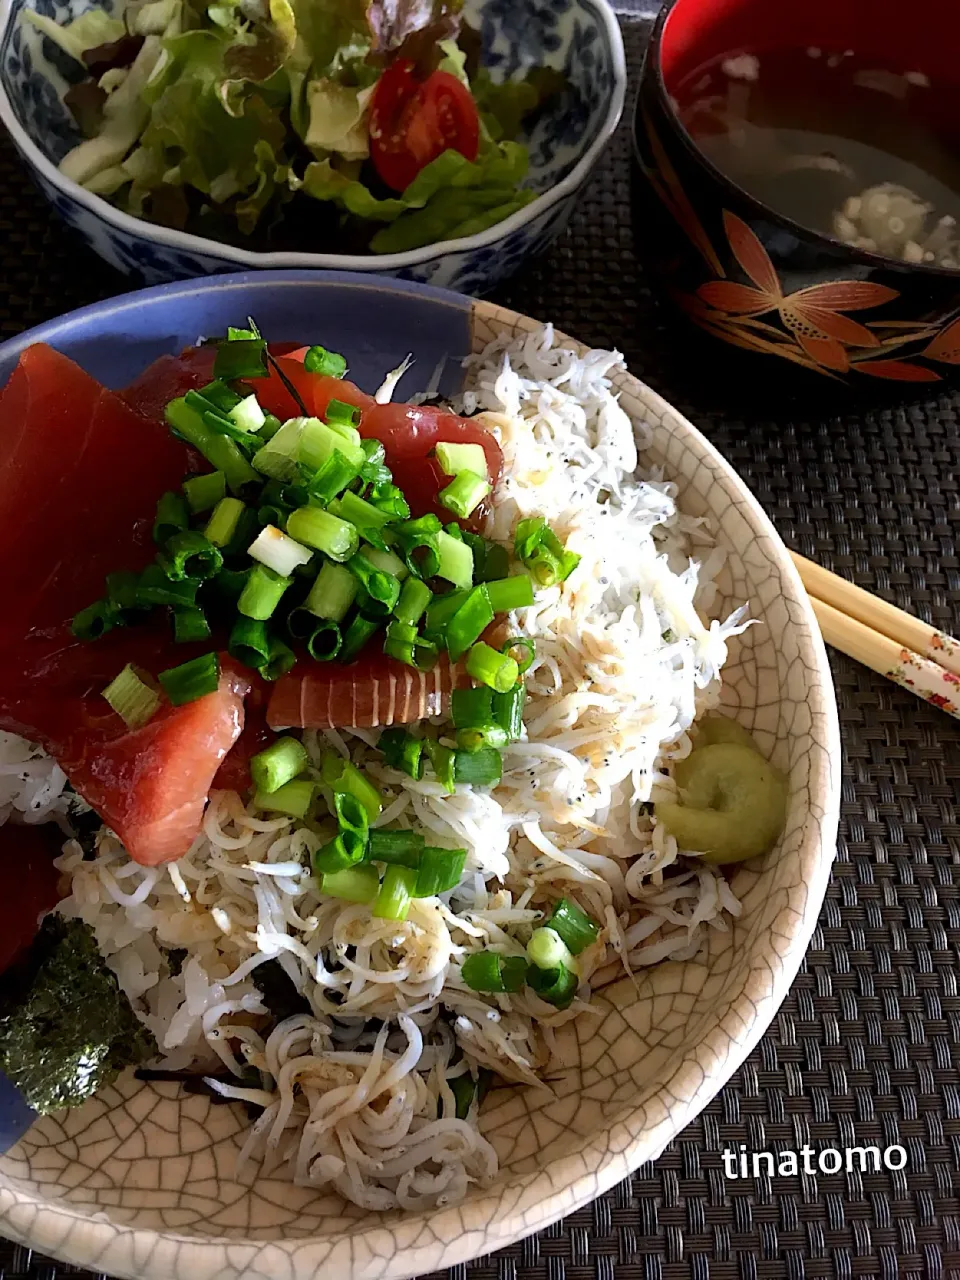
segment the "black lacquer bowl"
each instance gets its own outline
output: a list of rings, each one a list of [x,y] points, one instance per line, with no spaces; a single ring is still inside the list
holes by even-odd
[[[890,68],[919,67],[951,84],[960,77],[955,52],[960,45],[960,6],[953,0],[914,0],[908,12],[898,0],[670,0],[659,15],[644,62],[634,121],[634,205],[638,252],[657,291],[693,324],[685,341],[701,375],[764,399],[811,394],[822,402],[934,393],[960,381],[960,270],[908,264],[860,250],[801,226],[754,199],[721,172],[699,150],[679,120],[670,93],[694,68],[735,50],[757,54],[788,47],[850,48]]]

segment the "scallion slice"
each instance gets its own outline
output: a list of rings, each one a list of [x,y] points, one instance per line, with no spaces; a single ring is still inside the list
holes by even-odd
[[[213,581],[211,586],[224,601],[228,601],[235,604],[241,595],[249,574],[249,570],[238,570],[224,568]]]
[[[216,653],[209,653],[159,673],[158,680],[169,700],[175,706],[184,705],[216,691],[219,684],[219,661]]]
[[[318,617],[340,623],[346,615],[357,594],[359,583],[350,570],[340,565],[325,562],[304,602],[304,608]]]
[[[453,583],[454,587],[460,589],[469,589],[473,582],[473,554],[468,544],[444,531],[437,533],[438,575]]]
[[[340,514],[343,519],[348,520],[359,528],[367,528],[378,529],[390,522],[390,515],[367,502],[351,491],[346,491],[340,500]]]
[[[155,605],[171,605],[177,607],[183,607],[195,604],[199,580],[192,578],[175,582],[170,579],[157,563],[146,567],[140,575],[137,584],[135,594],[136,608],[151,608]]]
[[[459,883],[462,875],[467,853],[466,849],[452,849],[432,847],[425,847],[421,852],[416,882],[413,892],[414,897],[432,897],[456,887]]]
[[[505,693],[515,686],[519,678],[519,668],[517,662],[510,656],[499,652],[482,641],[472,646],[468,653],[466,661],[466,671],[473,678],[498,693]]]
[[[288,736],[284,736],[277,739],[250,759],[250,773],[256,788],[263,793],[275,792],[282,786],[291,781],[306,768],[309,761],[308,753],[301,740]]]
[[[578,975],[563,967],[546,970],[541,969],[534,965],[530,965],[527,971],[526,980],[531,987],[543,1000],[559,1009],[566,1008],[572,1001],[576,994],[579,984]]]
[[[130,571],[117,571],[106,576],[105,583],[107,590],[107,599],[116,609],[124,613],[129,612],[135,612],[145,607],[137,601],[137,589],[139,581],[139,575]]]
[[[241,338],[218,344],[213,372],[215,377],[228,382],[238,379],[259,378],[267,375],[266,342],[261,338]]]
[[[372,565],[383,572],[391,574],[402,584],[406,578],[423,586],[419,581],[410,577],[406,564],[392,552],[374,547],[364,549],[363,554]]]
[[[347,371],[347,362],[341,354],[329,351],[321,345],[311,347],[305,354],[303,364],[306,372],[342,379]]]
[[[535,642],[528,637],[519,636],[508,639],[501,647],[501,652],[514,658],[517,663],[520,676],[524,675],[529,669],[535,657]]]
[[[266,525],[248,548],[249,555],[282,577],[289,577],[298,566],[308,564],[312,557],[312,551],[274,526]]]
[[[496,581],[487,581],[486,585],[491,605],[495,613],[509,612],[513,610],[531,606],[534,602],[533,584],[528,574],[519,574]]]
[[[382,752],[387,765],[404,773],[415,780],[419,780],[423,777],[425,740],[415,738],[404,730],[399,728],[383,730],[377,745]]]
[[[455,1117],[460,1120],[467,1120],[477,1092],[475,1083],[470,1073],[465,1073],[452,1079],[448,1078],[447,1083],[454,1097],[455,1103]]]
[[[165,492],[158,501],[153,529],[153,541],[161,547],[174,535],[189,528],[190,512],[186,499],[182,495],[172,492]]]
[[[175,432],[198,450],[214,468],[222,472],[231,491],[237,494],[245,485],[258,481],[258,476],[235,443],[226,436],[217,434],[208,427],[201,416],[187,405],[184,398],[172,400],[165,408],[165,419]]]
[[[247,667],[260,671],[270,659],[270,640],[264,622],[241,616],[236,619],[229,635],[228,648],[230,655]]]
[[[331,661],[337,657],[342,647],[343,639],[340,627],[335,621],[325,620],[314,626],[306,640],[306,647],[309,654],[315,661]]]
[[[410,868],[394,864],[387,864],[380,889],[371,909],[371,913],[374,917],[401,921],[406,919],[411,900],[414,895],[418,873]]]
[[[445,645],[445,638],[448,625],[456,613],[469,596],[469,591],[453,591],[446,594],[434,597],[428,605],[424,622],[424,633],[427,637]]]
[[[514,538],[514,551],[517,558],[523,561],[532,556],[541,543],[547,526],[546,521],[543,517],[530,517],[521,520],[516,527]]]
[[[273,414],[267,413],[258,434],[260,441],[266,443],[273,439],[282,426],[281,420]]]
[[[465,984],[473,991],[500,993],[515,993],[521,989],[526,979],[528,965],[524,956],[505,956],[493,951],[475,952],[465,958],[461,965],[461,975]]]
[[[308,487],[310,497],[324,503],[329,502],[342,492],[358,476],[358,468],[338,449],[334,449],[332,453],[311,478]]]
[[[445,642],[452,661],[458,661],[479,638],[494,617],[485,585],[478,585],[472,589],[451,619],[445,630]]]
[[[175,582],[188,580],[207,581],[215,577],[223,567],[223,556],[221,550],[203,535],[192,530],[185,530],[174,535],[167,540],[164,551],[158,556],[158,562],[168,578]],[[225,502],[235,500],[225,498]]]
[[[235,497],[223,497],[213,510],[204,531],[204,535],[210,543],[221,549],[227,547],[235,535],[246,505]]]
[[[260,668],[260,674],[267,681],[275,681],[292,669],[296,662],[296,656],[291,648],[276,635],[270,635],[268,655],[266,664]]]
[[[486,787],[496,787],[502,778],[502,758],[500,752],[494,748],[485,746],[475,750],[457,750],[454,757],[454,776],[457,783]]]
[[[365,849],[365,841],[354,831],[342,828],[335,837],[320,848],[313,854],[313,865],[316,873],[324,876],[338,873],[355,866],[362,860]]]
[[[328,404],[324,416],[326,422],[330,424],[343,424],[354,428],[359,424],[361,417],[361,411],[358,407],[350,405],[338,399],[331,399]]]
[[[410,575],[403,583],[399,599],[394,611],[398,621],[412,626],[416,626],[433,597],[432,592],[422,581]]]
[[[192,477],[185,481],[182,487],[191,513],[200,514],[215,507],[219,501],[226,496],[226,478],[220,470]]]
[[[456,774],[456,753],[433,739],[424,739],[425,749],[438,782],[448,794],[453,794],[455,790]]]
[[[350,428],[336,424],[325,423],[315,418],[307,418],[304,422],[296,454],[296,460],[308,473],[317,472],[337,451],[359,470],[364,463],[364,455],[359,440],[359,435]]]
[[[335,562],[347,562],[357,551],[359,544],[359,535],[354,525],[321,509],[307,506],[292,512],[286,522],[289,535],[306,545],[322,552]]]
[[[486,478],[488,469],[485,451],[481,445],[471,443],[439,442],[435,448],[436,457],[441,469],[446,476],[455,477],[465,472]]]
[[[577,966],[575,959],[562,938],[552,927],[542,927],[534,930],[526,948],[528,959],[541,970],[548,970],[563,967],[576,972]]]
[[[287,421],[280,428],[257,452],[252,459],[252,467],[263,476],[275,480],[289,483],[297,480],[299,475],[297,460],[298,451],[304,428],[305,418],[295,418]]]
[[[484,727],[494,722],[492,706],[493,694],[489,688],[460,688],[453,691],[451,695],[451,719],[455,728],[471,728]]]
[[[369,816],[365,807],[358,798],[348,791],[334,792],[334,802],[335,812],[341,832],[346,831],[351,831],[361,839],[365,847],[368,836],[369,822]]]
[[[292,578],[278,574],[263,564],[256,564],[250,571],[245,585],[237,603],[237,610],[246,617],[262,621],[269,619],[274,613],[283,595],[292,584]]]
[[[266,416],[254,393],[241,400],[228,411],[228,416],[235,426],[241,430],[250,433],[258,433],[265,421]]]
[[[507,692],[494,694],[492,701],[492,713],[494,722],[504,731],[509,741],[516,741],[522,736],[523,726],[522,716],[526,695],[525,685],[521,682]]]
[[[160,703],[160,696],[157,690],[143,681],[132,664],[127,664],[102,692],[104,698],[129,729],[137,729],[144,725],[152,718]]]
[[[475,752],[485,747],[502,748],[510,741],[509,735],[502,727],[494,723],[488,725],[457,730],[456,739],[458,748],[471,752]]]
[[[364,553],[356,553],[347,562],[347,567],[355,576],[371,598],[381,605],[385,613],[392,612],[399,599],[401,587],[397,578],[393,575],[375,567]]]
[[[254,797],[255,806],[266,811],[280,813],[296,819],[305,818],[312,804],[316,790],[316,785],[313,781],[297,779],[290,781],[270,792],[256,791]]]
[[[319,888],[322,893],[342,900],[364,904],[371,903],[377,896],[380,886],[379,875],[375,867],[367,863],[362,863],[334,873],[323,873]]]
[[[562,898],[557,903],[547,925],[558,934],[573,955],[579,955],[582,951],[595,942],[599,934],[600,926],[574,902],[566,898]]]
[[[81,610],[72,618],[71,631],[76,638],[84,641],[97,640],[123,622],[122,614],[109,599],[101,599]]]
[[[341,662],[348,663],[358,656],[366,645],[379,629],[379,620],[365,617],[360,613],[356,613],[343,633],[343,641],[339,657]]]
[[[382,800],[379,792],[369,781],[352,763],[333,753],[329,752],[323,759],[321,773],[324,784],[334,793],[349,793],[365,807],[370,822],[375,821],[382,809]]]
[[[437,516],[429,514],[413,520],[402,520],[392,527],[391,531],[395,538],[396,546],[403,552],[404,558],[411,573],[422,578],[429,578],[437,574],[439,568],[438,537],[443,528]]]
[[[187,643],[196,642],[207,639],[211,636],[212,631],[204,612],[199,607],[186,605],[182,607],[174,607],[173,614],[174,640],[178,643]]]
[[[481,502],[491,491],[492,487],[487,479],[469,472],[462,472],[438,494],[438,501],[461,519],[469,517]]]
[[[392,481],[384,480],[374,485],[366,497],[369,503],[378,509],[389,514],[392,520],[406,521],[410,516],[410,508],[402,492]]]
[[[421,851],[425,844],[423,836],[413,831],[403,830],[374,829],[369,832],[369,841],[366,855],[369,860],[405,866],[416,870],[419,865]]]

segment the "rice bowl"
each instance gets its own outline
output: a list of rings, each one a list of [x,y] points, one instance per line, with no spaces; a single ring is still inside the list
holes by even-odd
[[[640,808],[672,787],[663,765],[686,755],[694,716],[718,704],[727,640],[736,645],[735,675],[724,697],[740,692],[761,631],[737,611],[748,593],[736,593],[697,510],[678,516],[669,474],[633,483],[632,431],[601,383],[609,373],[626,388],[629,418],[640,419],[631,384],[608,352],[558,357],[547,335],[520,333],[510,353],[511,383],[499,348],[480,353],[467,393],[501,436],[510,484],[494,511],[494,529],[534,510],[545,511],[584,560],[582,584],[562,606],[560,590],[515,618],[539,652],[529,675],[526,739],[506,748],[503,782],[492,793],[439,794],[434,783],[407,779],[377,762],[372,730],[324,742],[369,769],[384,793],[384,824],[427,823],[440,843],[466,843],[469,878],[435,909],[414,903],[407,925],[388,928],[390,948],[379,948],[362,908],[338,911],[336,924],[295,872],[306,835],[288,820],[259,817],[226,792],[213,796],[200,840],[176,873],[136,867],[107,835],[93,863],[68,847],[60,866],[73,875],[73,895],[61,909],[90,920],[124,987],[154,1026],[170,1067],[227,1060],[242,1039],[247,1062],[294,1076],[312,1054],[339,1068],[358,1106],[333,1121],[340,1149],[305,1151],[303,1095],[240,1083],[219,1088],[262,1109],[252,1131],[232,1107],[204,1115],[250,1163],[263,1161],[268,1188],[279,1176],[332,1186],[364,1208],[442,1211],[475,1184],[465,1214],[496,1196],[504,1178],[532,1187],[538,1176],[530,1163],[544,1132],[534,1116],[563,1116],[568,1133],[547,1140],[589,1156],[597,1113],[618,1105],[601,1084],[625,1070],[635,1090],[656,1098],[657,1056],[665,1064],[682,1042],[685,1000],[658,1006],[657,991],[701,990],[712,1003],[731,973],[731,941],[755,936],[763,877],[790,874],[782,850],[804,840],[811,810],[794,794],[785,844],[761,873],[745,868],[730,881],[715,868],[685,860],[678,875],[676,843]],[[601,939],[582,954],[580,997],[560,1013],[530,994],[478,998],[456,976],[462,956],[522,935],[534,912],[555,901],[558,883],[604,924]],[[280,952],[295,975],[325,956],[315,1009],[258,1043],[255,1029],[218,1044],[218,1021],[257,1011],[258,990],[240,970],[252,949],[238,926],[245,926],[266,957]],[[465,1071],[496,1064],[499,1076],[531,1084],[545,1067],[555,1094],[496,1090],[467,1122],[452,1118],[444,1092],[456,1042]],[[624,593],[638,591],[670,610],[670,628],[662,618],[627,617]],[[447,1157],[417,1173],[408,1137],[419,1132]],[[396,1013],[400,994],[407,1009],[392,1030],[349,1025],[352,1008],[373,1016]],[[591,485],[611,495],[602,530],[582,514]],[[333,1211],[305,1195],[284,1230],[299,1236],[309,1216]],[[644,1118],[644,1149],[674,1128],[677,1119],[650,1112]],[[407,1137],[407,1152],[373,1164],[378,1135]],[[180,975],[165,972],[156,929],[161,917],[164,946],[186,950]],[[543,480],[551,450],[588,463]],[[389,1273],[399,1275],[442,1263],[435,1253],[404,1258]],[[624,973],[624,958],[642,983],[596,992]],[[357,1088],[388,1096],[387,1106],[364,1106]],[[766,745],[778,721],[748,722]],[[693,599],[718,620],[708,628],[695,622]],[[541,438],[517,418],[522,394]],[[202,883],[203,913],[183,911]],[[286,918],[282,948],[270,923],[279,913]],[[182,932],[187,917],[201,920],[196,940]],[[578,394],[566,400],[557,383],[574,383]],[[567,1104],[578,1095],[585,1115],[575,1117]],[[590,620],[616,614],[592,636]],[[773,1012],[774,992],[753,988]],[[346,1158],[342,1140],[357,1143],[359,1154]],[[677,646],[697,655],[677,664]],[[626,1167],[607,1153],[603,1168]],[[571,824],[590,838],[570,840]],[[597,703],[584,717],[583,695]],[[630,1012],[630,1032],[615,1008]],[[290,928],[289,910],[306,926]],[[501,1182],[490,1189],[499,1157]],[[438,1000],[451,1020],[435,1017]],[[734,928],[742,910],[751,924]],[[578,1182],[586,1196],[600,1187]]]

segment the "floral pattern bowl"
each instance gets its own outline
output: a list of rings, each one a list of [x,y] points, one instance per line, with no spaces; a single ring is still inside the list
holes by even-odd
[[[269,1176],[238,1182],[234,1170],[248,1122],[240,1106],[217,1106],[170,1083],[140,1083],[129,1073],[77,1110],[38,1120],[0,1160],[0,1233],[78,1264],[132,1280],[398,1280],[460,1264],[543,1228],[599,1195],[659,1152],[704,1107],[756,1044],[790,987],[816,923],[833,859],[839,808],[839,729],[829,666],[810,606],[784,545],[743,482],[692,425],[639,380],[620,370],[613,379],[625,412],[652,437],[641,461],[678,484],[683,512],[704,518],[729,559],[718,577],[718,615],[747,600],[757,621],[734,645],[725,671],[724,703],[791,780],[785,835],[770,856],[732,869],[731,886],[743,909],[729,931],[713,931],[697,958],[648,968],[597,993],[599,1015],[566,1024],[558,1033],[552,1094],[528,1087],[491,1091],[481,1114],[481,1128],[497,1150],[501,1168],[492,1186],[474,1188],[463,1203],[440,1210],[376,1215]],[[361,386],[371,387],[407,353],[410,333],[416,333],[416,363],[404,381],[404,394],[421,390],[444,359],[446,393],[460,385],[460,359],[500,335],[519,336],[538,329],[538,322],[499,307],[423,286],[345,274],[262,272],[161,286],[86,308],[0,347],[0,383],[27,342],[45,340],[112,385],[122,385],[154,358],[250,313],[275,340],[303,341],[317,315],[337,316],[338,342]]]
[[[481,33],[483,62],[495,77],[506,78],[529,67],[548,65],[563,72],[568,86],[537,120],[529,137],[530,167],[527,183],[539,197],[504,221],[476,235],[391,255],[354,255],[302,252],[255,252],[153,224],[128,215],[59,174],[58,163],[79,137],[62,98],[68,87],[72,61],[19,16],[26,7],[61,22],[95,7],[113,9],[115,0],[0,0],[0,117],[39,186],[58,214],[109,264],[150,283],[240,269],[289,268],[354,270],[402,278],[482,295],[516,270],[527,257],[544,251],[565,227],[578,195],[622,115],[626,85],[625,51],[617,21],[607,0],[465,0],[464,15]]]

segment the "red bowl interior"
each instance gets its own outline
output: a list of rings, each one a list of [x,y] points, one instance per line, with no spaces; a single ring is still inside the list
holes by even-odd
[[[957,52],[960,42],[960,0],[875,0],[677,0],[663,27],[660,54],[661,67],[668,92],[706,62],[733,53],[761,53],[775,49],[817,47],[828,53],[851,49],[893,71],[917,70],[948,83],[960,83],[960,67]]]

